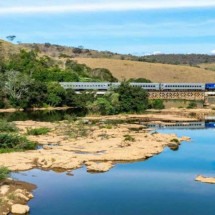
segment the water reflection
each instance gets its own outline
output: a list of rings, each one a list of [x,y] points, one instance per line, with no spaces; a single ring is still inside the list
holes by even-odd
[[[86,111],[82,109],[72,108],[70,109],[64,110],[38,111],[31,111],[23,112],[19,111],[10,113],[0,113],[0,118],[3,118],[7,120],[8,121],[24,121],[28,120],[41,121],[51,122],[64,120],[68,118],[66,117],[82,117],[86,115]]]

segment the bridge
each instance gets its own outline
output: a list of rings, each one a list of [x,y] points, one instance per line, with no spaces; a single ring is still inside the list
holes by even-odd
[[[176,91],[170,91],[166,92],[160,91],[151,91],[153,92],[148,92],[149,96],[149,99],[163,99],[184,100],[205,100],[205,92],[189,91],[178,92]],[[96,94],[99,95],[103,95],[107,93],[109,91],[96,91]],[[78,94],[81,94],[83,91],[76,90],[77,95]]]

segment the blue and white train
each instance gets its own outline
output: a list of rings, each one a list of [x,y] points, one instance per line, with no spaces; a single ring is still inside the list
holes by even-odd
[[[131,86],[138,86],[148,91],[215,91],[215,83],[165,83],[130,83]],[[69,82],[60,82],[60,85],[65,89],[73,89],[77,91],[88,90],[106,91],[107,90],[117,88],[120,84],[120,82]]]

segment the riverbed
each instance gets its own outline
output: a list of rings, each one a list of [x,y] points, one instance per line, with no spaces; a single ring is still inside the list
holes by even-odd
[[[62,173],[58,173],[51,171],[45,171],[34,169],[26,172],[14,173],[12,177],[35,184],[38,188],[34,192],[35,198],[28,203],[31,208],[31,215],[36,215],[40,214],[47,215],[65,215],[76,214],[80,215],[91,214],[93,215],[98,214],[106,215],[113,214],[148,214],[152,215],[181,214],[191,215],[192,214],[214,214],[215,208],[214,200],[215,192],[215,186],[213,185],[196,182],[195,178],[199,173],[208,176],[214,176],[215,170],[215,160],[214,156],[215,146],[215,129],[157,129],[161,133],[175,133],[179,136],[187,136],[191,137],[192,142],[185,142],[175,151],[167,148],[160,154],[147,160],[128,164],[118,164],[108,172],[96,174],[87,173],[85,167],[71,172],[73,174]]]

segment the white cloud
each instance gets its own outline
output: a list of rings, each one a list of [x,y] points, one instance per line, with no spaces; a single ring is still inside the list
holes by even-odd
[[[162,54],[162,52],[160,51],[155,51],[151,54],[156,55]]]
[[[215,50],[212,50],[211,53],[213,55],[215,55]]]
[[[125,0],[126,1],[120,0],[116,1],[110,0],[109,1],[105,0],[101,1],[97,0],[91,1],[93,0],[89,0],[86,2],[80,0],[78,4],[77,1],[65,0],[61,2],[59,1],[44,1],[38,0],[36,4],[30,1],[19,1],[15,3],[11,0],[8,0],[7,3],[0,3],[0,14],[14,14],[37,13],[58,13],[81,12],[87,12],[110,11],[121,11],[142,10],[157,9],[180,8],[185,8],[208,7],[215,7],[215,1],[213,0],[161,0],[163,1],[157,0],[135,0],[131,1]]]

